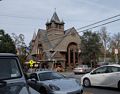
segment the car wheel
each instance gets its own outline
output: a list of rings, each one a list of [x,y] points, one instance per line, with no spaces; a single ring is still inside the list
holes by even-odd
[[[90,80],[87,78],[86,77],[83,81],[83,85],[86,87],[92,86],[91,85]]]
[[[39,91],[40,93],[41,94],[48,94],[46,88],[42,87],[41,87]]]
[[[120,80],[118,83],[118,88],[120,91]]]

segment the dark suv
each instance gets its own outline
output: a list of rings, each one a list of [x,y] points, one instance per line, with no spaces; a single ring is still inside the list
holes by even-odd
[[[0,94],[41,94],[39,93],[31,88],[31,87],[28,86],[26,82],[25,77],[22,70],[18,57],[14,54],[6,53],[0,53]]]

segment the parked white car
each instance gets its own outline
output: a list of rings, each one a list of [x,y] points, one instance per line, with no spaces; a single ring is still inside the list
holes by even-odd
[[[85,87],[92,86],[97,86],[110,87],[119,88],[120,90],[120,65],[116,64],[112,65],[106,65],[99,67],[95,69],[89,73],[84,75],[81,79],[81,84],[85,86]]]
[[[37,71],[39,72],[32,73],[30,76],[31,80],[28,80],[28,84],[37,91],[41,92],[39,93],[42,94],[81,94],[83,93],[83,89],[82,85],[81,85],[79,80],[72,78],[67,78],[60,74],[56,72],[50,71]]]
[[[91,67],[88,67],[88,65],[79,65],[73,69],[74,74],[87,73],[91,71]]]

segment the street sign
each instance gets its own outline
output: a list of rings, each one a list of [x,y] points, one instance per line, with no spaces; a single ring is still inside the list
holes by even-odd
[[[35,61],[31,60],[29,61],[30,67],[33,67],[33,64],[36,63]]]
[[[118,49],[115,49],[115,54],[118,54]]]

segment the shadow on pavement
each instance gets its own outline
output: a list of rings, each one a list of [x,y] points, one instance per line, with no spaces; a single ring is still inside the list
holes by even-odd
[[[87,88],[93,88],[101,90],[107,90],[112,91],[116,91],[120,92],[120,90],[116,88],[106,87],[94,86],[89,87]]]

